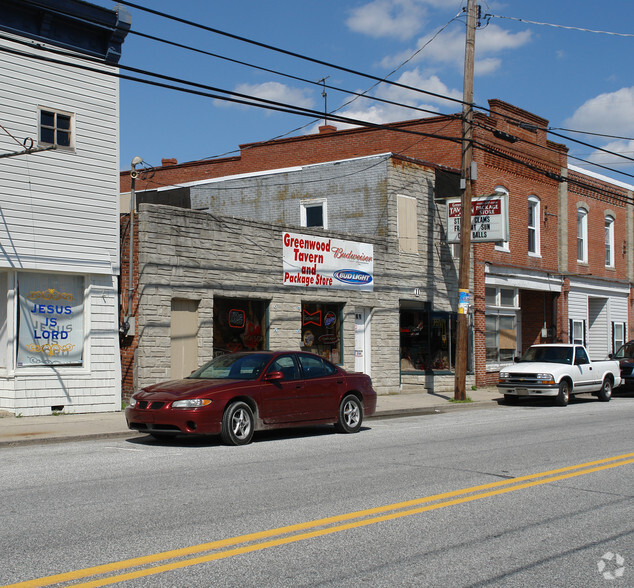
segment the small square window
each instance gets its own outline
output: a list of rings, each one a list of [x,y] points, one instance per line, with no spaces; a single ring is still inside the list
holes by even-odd
[[[300,203],[300,222],[302,227],[313,227],[327,229],[328,227],[327,212],[327,203],[326,199],[312,199]]]
[[[54,145],[65,148],[73,148],[72,125],[72,115],[68,113],[64,113],[51,110],[41,109],[39,120],[39,144],[45,144]]]
[[[312,206],[306,207],[306,227],[323,227],[323,207],[321,204],[317,206]]]

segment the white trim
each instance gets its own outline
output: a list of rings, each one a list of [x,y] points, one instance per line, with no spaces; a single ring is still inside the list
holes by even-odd
[[[144,190],[136,189],[136,193],[141,193],[147,191],[158,192],[170,190],[177,188],[200,186],[221,182],[225,182],[231,180],[262,177],[300,171],[320,166],[336,164],[346,162],[384,158],[391,156],[392,152],[387,152],[381,154],[366,156],[323,162],[301,166],[297,166],[237,174],[221,176],[214,178],[172,184]],[[432,168],[432,163],[428,165]],[[177,166],[167,166],[171,168]]]
[[[535,290],[555,292],[562,292],[563,278],[559,276],[517,268],[510,268],[495,266],[488,263],[485,267],[485,285],[511,287],[529,290]]]

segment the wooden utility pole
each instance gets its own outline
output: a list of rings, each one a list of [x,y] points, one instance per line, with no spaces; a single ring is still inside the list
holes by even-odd
[[[473,91],[476,15],[476,0],[468,0],[467,5],[466,39],[465,52],[463,96],[462,125],[461,226],[461,243],[459,274],[459,297],[457,325],[456,359],[454,400],[466,400],[466,391],[465,393],[468,352],[468,319],[470,271],[472,178],[473,146]]]

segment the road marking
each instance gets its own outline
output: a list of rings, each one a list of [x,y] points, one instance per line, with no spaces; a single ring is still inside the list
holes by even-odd
[[[4,586],[0,588],[36,588],[112,574],[119,571],[141,568],[118,575],[112,575],[71,585],[75,587],[91,588],[158,574],[251,552],[296,542],[417,514],[550,483],[634,463],[634,452],[529,475],[513,478],[430,496],[334,516],[183,548],[115,562]],[[169,560],[179,560],[159,565],[152,565]],[[192,556],[211,551],[207,555]]]

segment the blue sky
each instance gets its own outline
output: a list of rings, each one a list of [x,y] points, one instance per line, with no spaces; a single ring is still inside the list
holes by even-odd
[[[488,15],[476,33],[475,103],[486,107],[490,97],[510,102],[550,121],[550,126],[623,137],[619,139],[556,131],[634,159],[634,112],[634,3],[630,0],[612,0],[603,3],[577,0],[482,1],[482,15]],[[462,98],[466,0],[346,0],[342,1],[238,0],[232,3],[203,0],[138,0],[139,4],[230,33],[382,78],[397,68],[390,80],[453,98]],[[125,80],[121,82],[121,169],[129,169],[131,159],[138,154],[150,165],[160,165],[161,158],[175,158],[180,162],[236,153],[240,144],[315,131],[319,123],[316,118],[269,111],[152,87]],[[460,112],[460,105],[403,89],[374,82],[324,65],[311,63],[145,13],[129,7],[134,30],[316,82],[325,77],[329,86],[371,95],[440,113]],[[123,46],[122,64],[285,103],[324,111],[323,87],[164,45],[129,33]],[[328,109],[353,118],[379,123],[421,117],[425,113],[360,98],[345,106],[352,96],[326,87]],[[555,137],[551,138],[569,145],[571,154],[634,175],[634,164]],[[633,185],[634,178],[594,169]],[[622,36],[581,31],[574,27],[630,35]],[[116,4],[108,0],[92,0],[111,9]],[[534,24],[528,21],[555,24],[572,29]],[[588,166],[571,158],[573,165]]]

